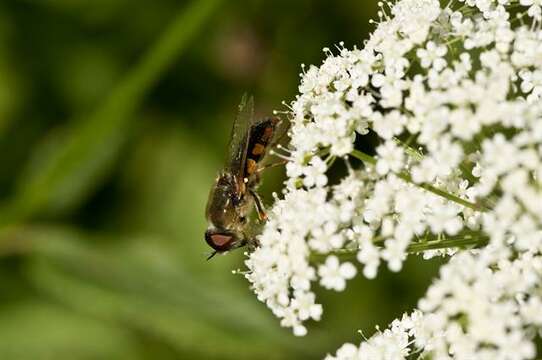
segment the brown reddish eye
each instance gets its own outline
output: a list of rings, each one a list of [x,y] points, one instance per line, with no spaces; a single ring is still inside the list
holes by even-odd
[[[215,235],[211,235],[211,240],[215,246],[224,246],[232,240],[232,236],[228,235],[214,234]]]
[[[206,242],[214,249],[219,252],[223,251],[227,251],[233,247],[235,240],[235,236],[231,234],[225,233],[221,233],[217,232],[215,233],[207,231],[205,235]]]

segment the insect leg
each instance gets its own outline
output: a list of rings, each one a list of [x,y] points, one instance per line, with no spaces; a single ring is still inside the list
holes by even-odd
[[[265,165],[258,168],[257,172],[259,173],[267,169],[274,167],[283,165],[287,163],[289,161],[285,160],[281,160],[274,163],[270,163]]]
[[[258,217],[261,222],[267,220],[267,215],[264,208],[263,203],[260,197],[254,190],[250,189],[249,188],[249,192],[254,199],[256,208],[257,209]]]
[[[256,238],[252,238],[247,241],[247,245],[250,253],[251,252],[253,251],[259,246],[259,242]]]

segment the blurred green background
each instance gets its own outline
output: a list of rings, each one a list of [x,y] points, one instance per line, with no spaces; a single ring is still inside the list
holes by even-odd
[[[322,48],[345,40],[346,46],[360,45],[370,29],[368,20],[376,16],[376,1],[344,0],[332,3],[324,0],[233,1],[115,0],[4,0],[0,2],[0,342],[0,359],[317,359],[346,341],[358,342],[375,330],[414,305],[435,272],[434,265],[411,258],[400,275],[383,271],[377,280],[354,279],[344,294],[318,290],[325,309],[323,321],[309,325],[309,336],[295,339],[252,294],[242,276],[230,274],[233,269],[242,268],[242,250],[205,262],[209,249],[203,239],[206,195],[222,162],[235,109],[243,92],[254,93],[260,116],[282,108],[281,101],[293,99],[297,91],[301,63],[318,64],[323,59]],[[270,192],[279,190],[284,169],[274,169],[266,173],[262,194],[269,204]]]

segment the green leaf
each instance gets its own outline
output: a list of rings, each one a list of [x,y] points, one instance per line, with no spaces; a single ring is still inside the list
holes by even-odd
[[[136,340],[130,332],[70,310],[60,306],[34,300],[26,301],[13,305],[1,306],[0,311],[0,358],[5,359],[95,359],[99,358],[130,359],[135,359],[139,358],[133,350],[137,348]]]
[[[182,265],[175,266],[170,260],[166,252],[157,247],[150,246],[146,249],[153,252],[154,257],[142,256],[136,244],[136,252],[128,241],[121,246],[88,246],[84,243],[96,242],[86,235],[65,229],[40,228],[17,230],[18,237],[26,241],[27,262],[26,273],[33,285],[44,296],[69,308],[82,315],[99,319],[106,324],[124,326],[138,333],[143,333],[157,341],[163,342],[180,353],[200,354],[204,358],[280,358],[288,355],[308,353],[311,349],[301,349],[288,330],[280,328],[276,321],[263,305],[246,294],[250,291],[245,287],[244,293],[231,284],[220,284],[196,274],[186,272]],[[3,245],[9,239],[17,238],[12,234],[1,237]],[[237,280],[233,275],[228,274],[232,281]],[[102,238],[102,243],[107,244],[107,238]]]
[[[105,99],[100,107],[92,114],[74,122],[57,143],[55,150],[48,156],[40,161],[34,162],[32,172],[24,172],[15,196],[0,212],[0,224],[5,224],[21,222],[48,207],[57,211],[62,210],[66,211],[78,205],[106,175],[110,170],[120,149],[130,132],[135,110],[141,103],[150,87],[154,85],[161,75],[178,57],[194,37],[203,27],[219,4],[221,0],[195,0],[192,5],[181,11],[143,58]],[[42,157],[41,149],[37,148],[35,156]]]

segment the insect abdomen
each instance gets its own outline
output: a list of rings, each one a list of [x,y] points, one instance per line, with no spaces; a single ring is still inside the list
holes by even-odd
[[[248,175],[254,174],[257,169],[258,162],[262,160],[266,153],[267,149],[273,138],[276,126],[279,120],[276,118],[266,118],[266,119],[253,127],[250,133],[250,138],[247,150],[246,173]]]

